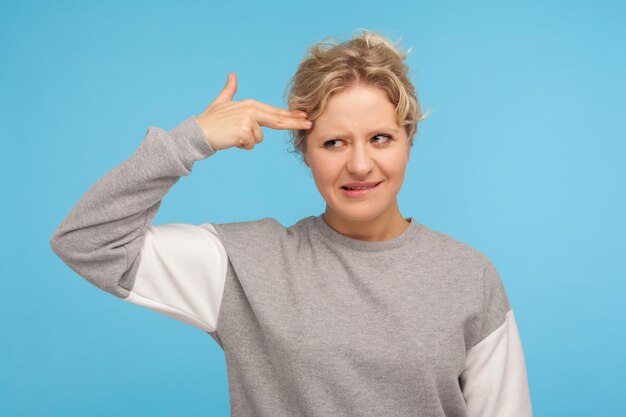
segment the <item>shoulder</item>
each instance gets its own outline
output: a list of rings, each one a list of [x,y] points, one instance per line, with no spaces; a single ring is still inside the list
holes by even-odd
[[[298,252],[302,242],[306,240],[304,236],[308,231],[305,218],[292,226],[286,227],[274,218],[266,217],[257,220],[222,223],[211,223],[220,239],[236,274],[242,279],[246,277],[256,277],[262,279],[268,271],[277,271],[283,269],[291,262],[298,257]]]
[[[474,267],[482,270],[486,267],[492,265],[491,261],[486,254],[474,246],[466,242],[447,233],[437,230],[425,225],[421,225],[421,242],[425,251],[435,258],[443,262],[447,262],[457,266],[460,264]]]
[[[483,252],[470,244],[445,233],[424,227],[423,232],[434,258],[443,268],[450,277],[454,277],[454,285],[465,289],[470,293],[475,294],[471,297],[480,307],[480,326],[478,330],[478,336],[475,341],[481,340],[505,322],[507,313],[512,308],[502,280],[492,260]]]
[[[273,217],[266,217],[255,220],[211,224],[219,236],[227,247],[240,247],[255,248],[259,250],[283,247],[291,243],[297,243],[300,239],[301,235],[308,233],[310,220],[314,216],[309,216],[288,227],[285,226]]]
[[[242,221],[223,223],[212,223],[213,226],[219,234],[226,234],[234,236],[243,235],[251,237],[259,237],[274,233],[280,233],[284,231],[285,227],[275,219],[271,217],[267,217],[255,220]]]

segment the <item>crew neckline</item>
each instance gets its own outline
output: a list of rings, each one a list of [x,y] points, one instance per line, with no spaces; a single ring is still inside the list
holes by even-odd
[[[414,238],[418,234],[421,225],[417,223],[414,217],[408,217],[404,219],[410,222],[408,226],[398,237],[382,241],[367,241],[349,237],[338,232],[327,224],[323,217],[323,212],[314,218],[314,223],[318,231],[324,236],[330,240],[356,250],[365,251],[383,251],[395,249],[405,245]]]

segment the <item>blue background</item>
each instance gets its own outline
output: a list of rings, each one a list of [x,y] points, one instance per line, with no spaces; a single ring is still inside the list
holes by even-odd
[[[4,1],[0,3],[0,92],[2,203],[0,322],[0,416],[229,416],[229,395],[224,353],[208,335],[184,323],[125,302],[92,286],[73,272],[51,250],[48,242],[55,228],[87,189],[140,146],[149,125],[169,129],[208,106],[222,89],[229,71],[236,72],[240,84],[234,100],[251,98],[285,108],[284,88],[309,46],[329,35],[344,41],[358,28],[376,29],[412,52],[407,61],[423,107],[433,113],[421,124],[400,198],[401,213],[477,247],[493,260],[508,291],[522,337],[535,416],[624,416],[625,330],[626,137],[625,120],[626,7],[623,2],[562,1],[385,2],[364,0],[339,2],[68,2]],[[264,128],[265,140],[250,152],[232,148],[194,166],[193,174],[182,178],[167,194],[154,223],[215,223],[273,217],[288,227],[302,217],[323,213],[324,203],[308,171],[289,150],[287,132]]]

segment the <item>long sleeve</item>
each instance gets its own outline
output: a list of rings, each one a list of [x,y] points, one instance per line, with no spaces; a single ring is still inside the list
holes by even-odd
[[[460,377],[460,381],[468,412],[468,417],[532,417],[532,408],[527,377],[526,367],[522,345],[514,314],[502,283],[496,270],[490,262],[485,269],[484,278],[484,296],[483,321],[477,343],[467,352],[465,369]]]
[[[100,179],[83,195],[55,231],[50,241],[51,249],[76,273],[99,288],[129,302],[147,307],[200,328],[205,331],[214,331],[226,272],[227,256],[215,229],[209,224],[198,226],[185,224],[151,225],[163,198],[181,176],[189,175],[195,162],[209,157],[216,152],[208,143],[196,119],[194,115],[169,131],[150,126],[144,140],[131,156]]]

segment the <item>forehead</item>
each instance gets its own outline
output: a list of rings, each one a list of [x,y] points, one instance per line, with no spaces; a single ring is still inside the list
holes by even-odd
[[[330,96],[323,111],[315,121],[314,132],[322,134],[333,132],[357,133],[384,128],[399,128],[396,119],[395,107],[390,101],[385,91],[379,88],[368,86],[356,86],[347,90],[341,91]]]

